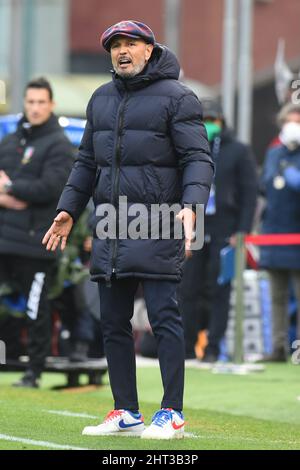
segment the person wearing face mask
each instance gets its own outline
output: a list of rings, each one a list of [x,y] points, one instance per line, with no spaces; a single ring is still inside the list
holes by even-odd
[[[231,283],[229,282],[219,285],[217,281],[220,270],[220,250],[229,244],[234,246],[237,232],[250,233],[256,204],[257,184],[255,161],[249,147],[236,140],[232,131],[227,127],[221,105],[216,101],[207,99],[201,101],[203,109],[203,118],[207,133],[216,170],[206,211],[205,226],[205,242],[202,250],[194,251],[192,257],[185,262],[184,272],[179,291],[180,307],[183,315],[186,345],[186,359],[195,358],[195,346],[199,330],[208,329],[208,343],[204,352],[203,361],[212,363],[217,361],[220,351],[220,342],[225,334],[228,318]]]
[[[277,117],[281,130],[279,136],[280,145],[268,150],[266,155],[262,177],[262,187],[267,201],[262,223],[262,232],[266,234],[279,233],[300,233],[300,105],[290,103],[284,106]],[[261,255],[260,264],[261,268],[267,269],[270,277],[272,301],[272,337],[273,351],[271,355],[264,358],[264,360],[274,362],[283,362],[287,360],[289,347],[288,342],[288,309],[289,287],[292,281],[298,305],[300,301],[300,246],[265,246],[261,248]],[[300,338],[300,317],[298,308],[297,329],[297,338]]]

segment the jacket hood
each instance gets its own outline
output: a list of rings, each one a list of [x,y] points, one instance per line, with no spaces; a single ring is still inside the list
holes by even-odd
[[[176,57],[174,53],[164,45],[156,44],[154,47],[151,57],[146,67],[142,73],[152,80],[163,79],[174,79],[178,80],[180,72],[180,66]]]
[[[173,79],[178,80],[180,71],[180,66],[174,53],[171,51],[166,46],[156,43],[153,50],[150,60],[142,72],[132,78],[126,79],[119,76],[113,71],[113,78],[117,86],[121,85],[122,87],[129,88],[139,88],[147,85],[157,80],[166,79]]]

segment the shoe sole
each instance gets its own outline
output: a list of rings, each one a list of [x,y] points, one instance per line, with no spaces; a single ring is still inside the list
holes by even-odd
[[[143,434],[144,428],[143,430],[129,431],[122,431],[102,432],[94,433],[86,432],[82,431],[82,435],[91,436],[135,436],[141,436],[142,432]]]
[[[101,436],[113,436],[136,437],[140,437],[143,431],[139,432],[120,432],[116,431],[118,432],[102,433],[96,434],[92,434],[82,433],[82,435],[94,437]]]
[[[141,435],[141,439],[145,439],[160,440],[166,440],[179,439],[183,439],[184,437],[184,432],[180,433],[177,433],[174,435],[170,437],[156,436]]]

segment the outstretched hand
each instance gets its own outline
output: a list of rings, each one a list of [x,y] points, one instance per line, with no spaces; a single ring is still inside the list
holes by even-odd
[[[58,214],[50,228],[45,235],[42,242],[46,247],[47,250],[55,251],[61,242],[61,250],[65,249],[68,237],[74,223],[72,218],[67,212],[63,211]]]

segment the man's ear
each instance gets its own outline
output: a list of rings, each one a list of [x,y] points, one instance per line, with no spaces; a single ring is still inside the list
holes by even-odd
[[[154,47],[152,44],[146,44],[146,49],[145,56],[147,62],[150,58]]]

